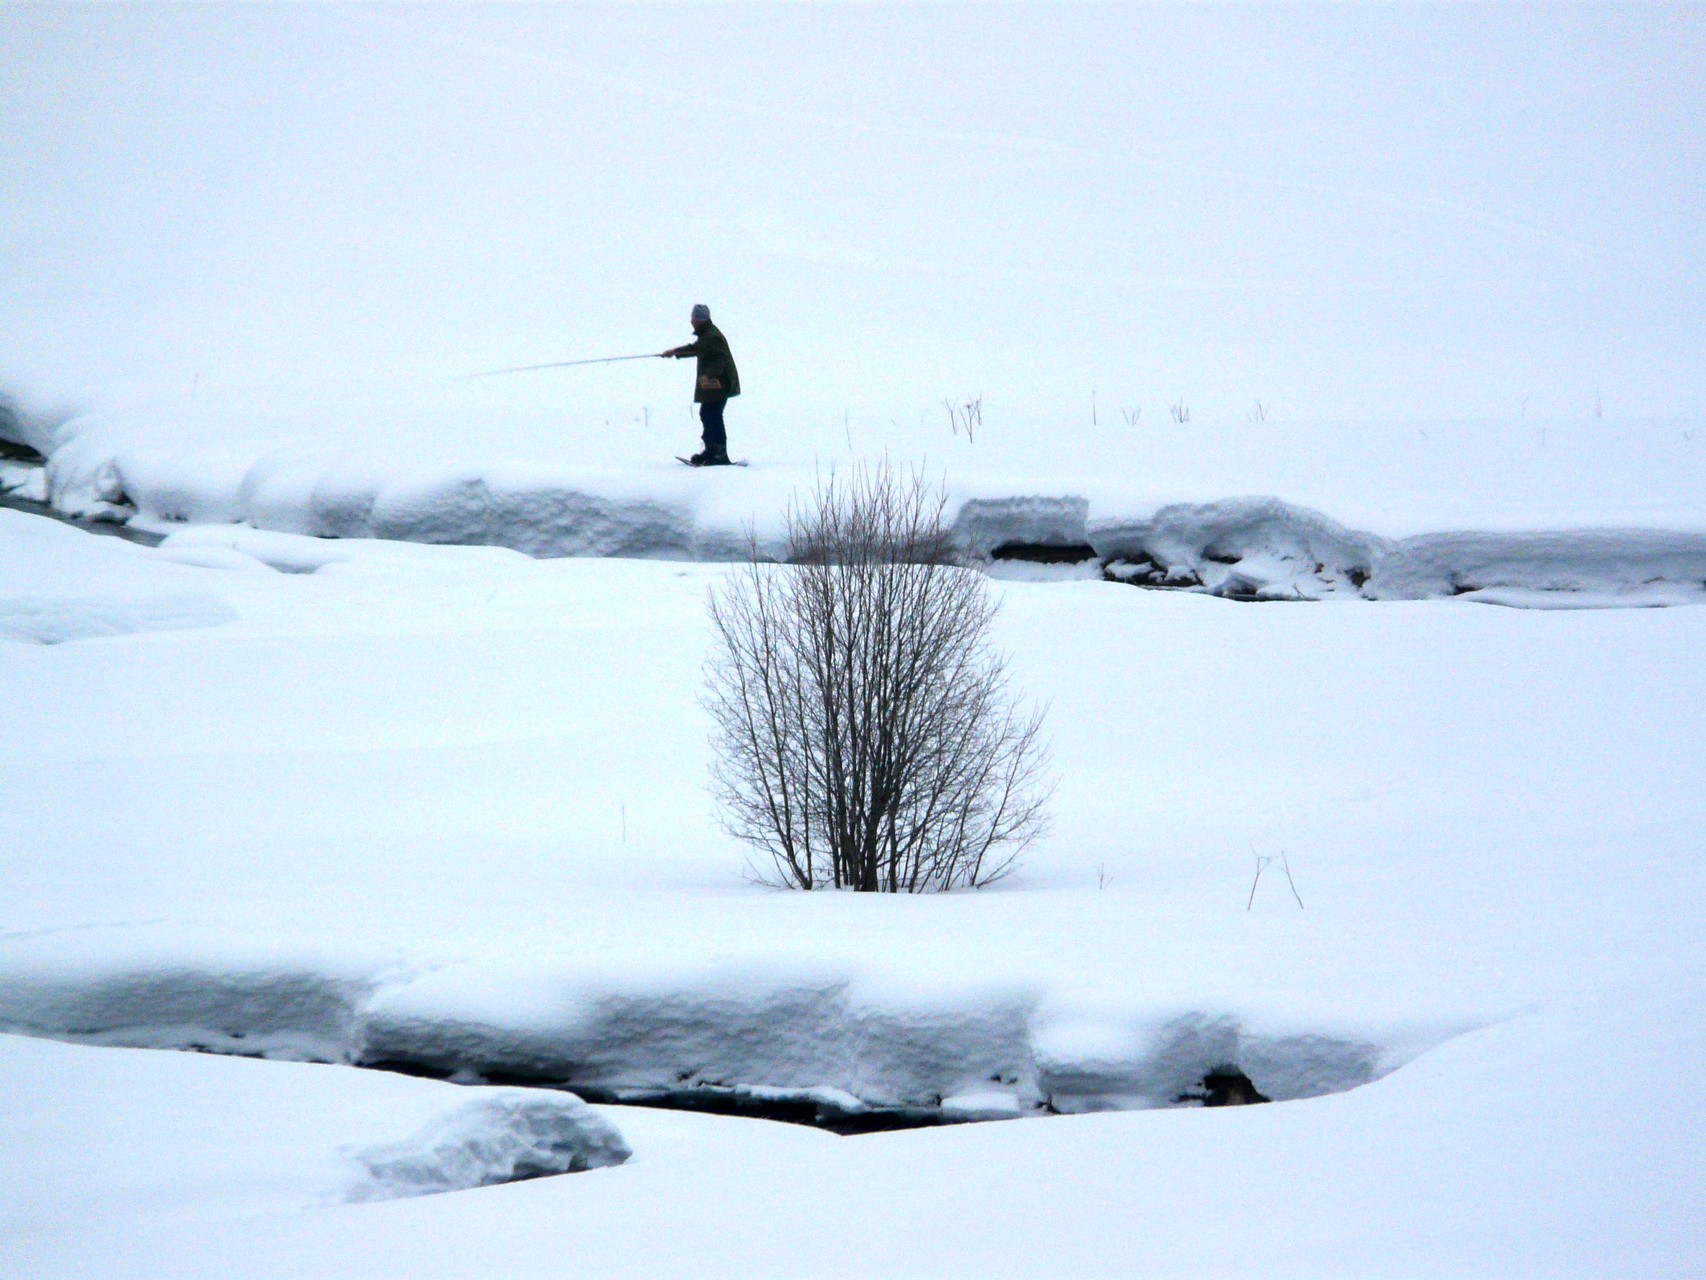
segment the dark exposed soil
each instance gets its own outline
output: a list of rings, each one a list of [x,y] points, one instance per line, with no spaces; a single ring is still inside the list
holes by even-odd
[[[1201,1092],[1188,1092],[1178,1095],[1175,1101],[1180,1104],[1195,1102],[1204,1107],[1216,1107],[1250,1105],[1271,1102],[1270,1098],[1260,1093],[1242,1070],[1233,1065],[1223,1065],[1212,1070],[1201,1079]]]
[[[1018,561],[1047,564],[1076,564],[1098,559],[1098,553],[1089,544],[1040,544],[1011,541],[995,547],[990,553],[991,558],[998,561]]]

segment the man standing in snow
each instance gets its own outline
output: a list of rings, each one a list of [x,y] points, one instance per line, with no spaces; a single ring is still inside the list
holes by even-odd
[[[740,393],[739,376],[726,339],[711,321],[708,306],[700,302],[692,308],[690,319],[696,337],[693,343],[664,351],[659,356],[681,358],[692,356],[698,358],[694,400],[699,404],[704,450],[687,460],[693,465],[729,465],[723,416],[727,399]]]

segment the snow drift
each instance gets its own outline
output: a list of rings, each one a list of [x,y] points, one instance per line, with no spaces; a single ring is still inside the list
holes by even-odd
[[[238,615],[194,573],[150,555],[143,549],[111,539],[93,539],[73,527],[0,508],[0,537],[7,551],[0,561],[0,639],[46,644],[139,632],[216,626],[234,620]]]

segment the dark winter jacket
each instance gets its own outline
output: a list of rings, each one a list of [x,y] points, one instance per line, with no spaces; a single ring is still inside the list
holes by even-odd
[[[740,394],[739,376],[726,339],[713,324],[708,324],[698,331],[695,342],[675,349],[671,352],[676,358],[697,357],[694,402],[722,399]]]

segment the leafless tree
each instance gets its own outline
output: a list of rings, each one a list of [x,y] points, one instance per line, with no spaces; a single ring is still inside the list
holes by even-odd
[[[902,478],[886,463],[826,479],[787,515],[787,564],[749,562],[711,593],[710,613],[718,643],[708,666],[705,702],[714,719],[714,783],[726,829],[761,851],[759,878],[786,887],[916,892],[985,885],[1003,876],[1044,828],[1049,786],[1041,709],[1019,710],[989,633],[996,609],[983,576],[956,563],[954,543],[942,520],[947,497],[916,473]]]

